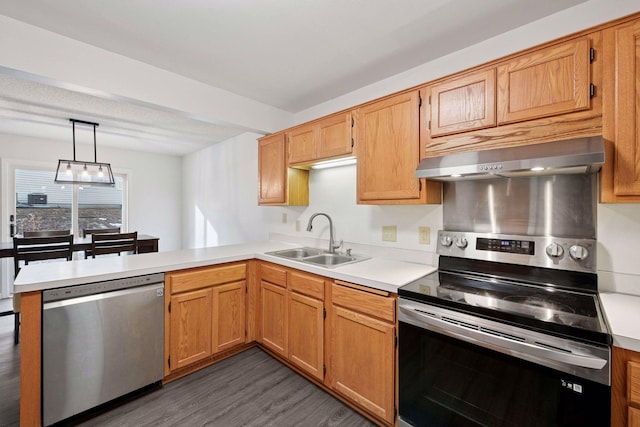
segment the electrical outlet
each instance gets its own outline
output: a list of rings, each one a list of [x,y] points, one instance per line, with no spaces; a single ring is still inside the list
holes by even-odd
[[[296,220],[295,225],[295,231],[298,232],[300,231],[301,225],[300,220]]]
[[[287,224],[288,216],[287,218],[287,213],[282,213],[282,222],[283,224]]]
[[[425,226],[419,226],[418,229],[419,244],[424,244],[426,245],[430,244],[430,228]]]
[[[385,241],[392,242],[396,242],[397,238],[397,228],[394,224],[394,226],[383,226],[382,229],[382,240]]]

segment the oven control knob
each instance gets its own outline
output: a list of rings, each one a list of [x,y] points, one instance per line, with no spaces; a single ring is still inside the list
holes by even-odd
[[[562,256],[564,252],[562,246],[556,243],[550,243],[546,248],[546,252],[548,256],[554,258],[558,258]]]
[[[589,255],[589,254],[588,250],[584,247],[579,245],[574,245],[569,248],[569,253],[572,259],[579,261],[586,259]]]
[[[467,247],[468,243],[467,239],[463,237],[459,237],[455,239],[455,244],[458,248],[463,249]]]
[[[451,237],[446,235],[444,235],[440,237],[440,242],[442,246],[447,247],[451,246],[453,241]]]

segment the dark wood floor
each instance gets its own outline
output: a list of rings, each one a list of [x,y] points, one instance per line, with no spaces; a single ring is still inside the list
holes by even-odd
[[[0,426],[4,427],[15,426],[19,426],[19,350],[20,346],[14,346],[13,329],[14,320],[13,316],[2,316],[0,319]]]
[[[84,426],[147,426],[152,427],[175,426],[341,426],[374,426],[369,421],[336,399],[257,348],[252,348],[238,355],[166,385],[162,388],[78,424]],[[19,346],[13,346],[13,317],[0,317],[0,427],[19,426]]]

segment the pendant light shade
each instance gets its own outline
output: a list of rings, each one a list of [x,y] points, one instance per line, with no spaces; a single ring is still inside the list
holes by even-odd
[[[101,163],[97,162],[96,140],[96,127],[100,125],[97,123],[83,121],[74,119],[70,119],[73,129],[73,160],[59,159],[55,179],[55,183],[64,184],[77,184],[92,185],[113,186],[115,182],[111,167],[109,163]],[[89,125],[93,127],[94,144],[94,162],[76,160],[75,147],[75,124]]]

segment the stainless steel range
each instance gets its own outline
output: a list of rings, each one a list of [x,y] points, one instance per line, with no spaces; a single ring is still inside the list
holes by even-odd
[[[400,350],[400,418],[411,425],[440,426],[478,425],[503,426],[608,426],[610,414],[610,336],[600,310],[594,266],[596,246],[593,240],[440,231],[438,241],[439,271],[399,289]]]
[[[569,175],[450,183],[444,185],[444,231],[439,232],[437,250],[439,261],[438,271],[399,289],[399,425],[404,426],[610,426],[610,352],[611,338],[601,311],[597,292],[595,222],[595,175]]]

